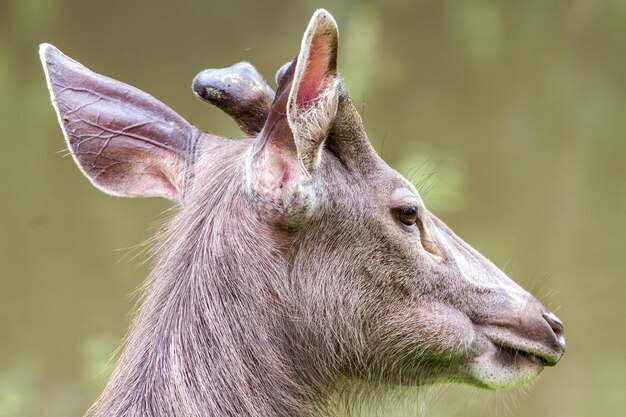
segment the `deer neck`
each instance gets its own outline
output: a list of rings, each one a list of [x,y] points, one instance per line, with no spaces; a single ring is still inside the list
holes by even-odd
[[[231,185],[240,181],[235,170],[225,169],[212,174],[214,184],[202,184],[213,192],[201,193],[216,197],[201,201],[188,200],[172,221],[159,248],[160,260],[149,278],[122,355],[105,391],[88,415],[93,417],[238,416],[308,416],[313,406],[315,391],[292,360],[293,354],[287,342],[288,325],[278,307],[284,289],[275,283],[287,283],[287,268],[270,236],[247,212],[247,205],[240,191]],[[222,182],[232,186],[220,188]]]

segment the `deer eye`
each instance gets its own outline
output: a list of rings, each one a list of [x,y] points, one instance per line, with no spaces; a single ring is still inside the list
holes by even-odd
[[[418,208],[414,206],[411,206],[402,208],[399,212],[399,221],[408,226],[412,226],[417,222],[418,216]]]

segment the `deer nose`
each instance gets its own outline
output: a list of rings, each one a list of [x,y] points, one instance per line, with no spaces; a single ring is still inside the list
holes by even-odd
[[[544,312],[542,315],[545,320],[549,325],[552,330],[561,349],[564,352],[566,348],[566,344],[564,336],[564,327],[563,323],[554,313],[550,312]]]

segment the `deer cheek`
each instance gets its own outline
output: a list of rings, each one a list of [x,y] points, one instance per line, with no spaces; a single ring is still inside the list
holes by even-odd
[[[462,356],[468,351],[475,337],[473,327],[468,317],[459,311],[445,304],[428,302],[424,304],[408,309],[395,318],[395,325],[401,327],[407,336],[428,355],[449,355],[453,357]]]

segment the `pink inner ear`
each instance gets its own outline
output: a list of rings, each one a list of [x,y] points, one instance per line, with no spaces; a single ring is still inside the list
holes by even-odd
[[[296,103],[298,107],[305,107],[311,102],[318,98],[320,94],[326,86],[329,63],[332,53],[330,44],[326,38],[316,36],[311,44],[307,60],[307,64],[298,89]]]

